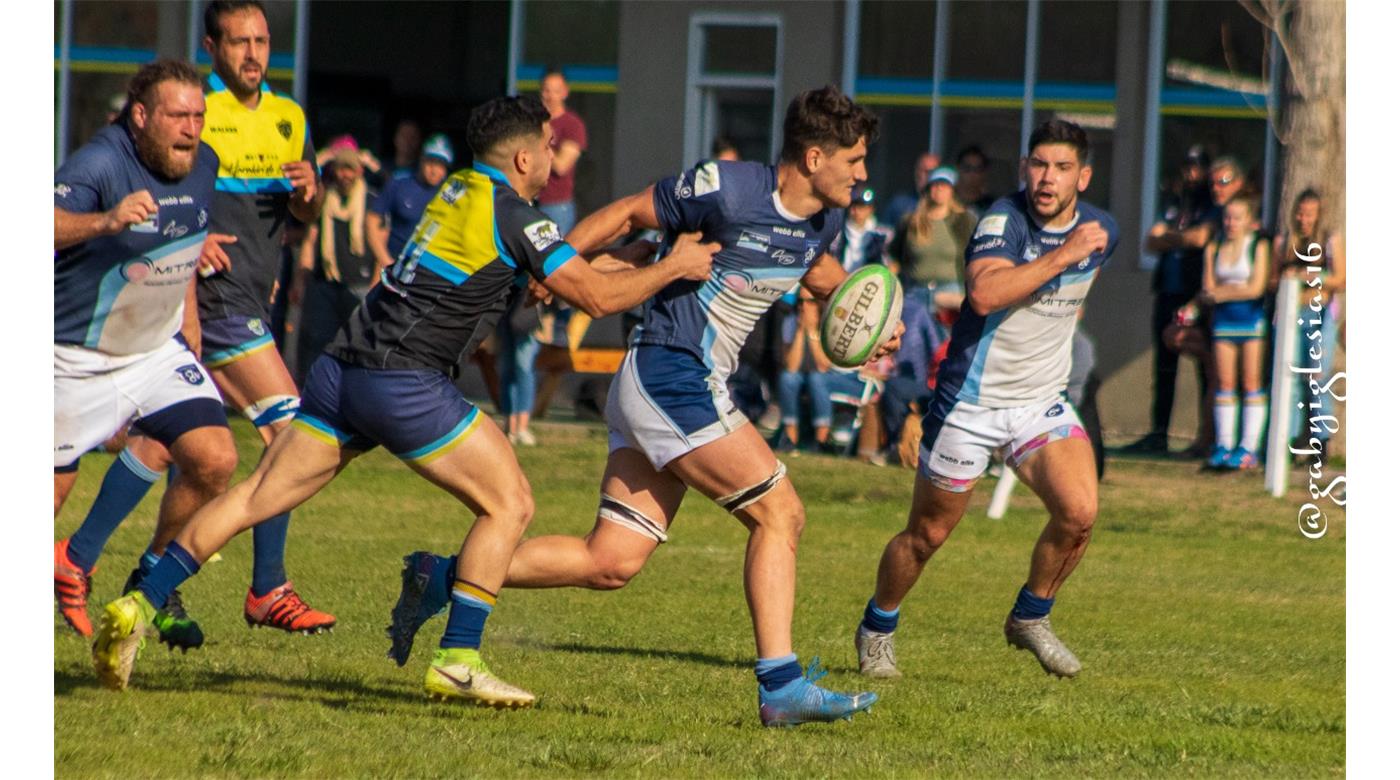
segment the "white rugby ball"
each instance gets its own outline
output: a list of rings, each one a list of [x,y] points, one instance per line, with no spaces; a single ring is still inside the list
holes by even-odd
[[[831,296],[821,322],[821,343],[824,351],[835,365],[847,368],[859,366],[868,361],[879,347],[892,338],[901,318],[903,299],[901,284],[884,265],[865,265],[850,275]]]

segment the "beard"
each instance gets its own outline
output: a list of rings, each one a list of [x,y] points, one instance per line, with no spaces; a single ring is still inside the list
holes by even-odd
[[[187,154],[178,154],[171,144],[162,142],[148,134],[133,128],[133,140],[140,158],[151,170],[167,180],[181,180],[192,171],[197,155],[197,145]]]

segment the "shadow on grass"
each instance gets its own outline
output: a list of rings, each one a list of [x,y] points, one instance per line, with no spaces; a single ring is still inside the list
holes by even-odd
[[[671,661],[684,661],[726,668],[752,669],[752,662],[691,651],[664,650],[635,647],[626,647],[591,645],[580,643],[556,643],[539,645],[543,649],[566,652],[605,655],[621,655]]]
[[[418,687],[407,688],[369,684],[362,680],[328,677],[285,676],[270,672],[247,674],[201,670],[185,670],[175,675],[159,676],[141,675],[132,685],[133,690],[181,693],[195,691],[248,698],[250,685],[271,684],[284,689],[280,691],[259,691],[256,696],[306,702],[316,702],[332,708],[346,708],[367,698],[375,698],[387,701],[423,702],[424,698]],[[86,670],[76,673],[70,669],[56,669],[54,676],[55,696],[64,696],[83,689],[101,690],[95,674]]]

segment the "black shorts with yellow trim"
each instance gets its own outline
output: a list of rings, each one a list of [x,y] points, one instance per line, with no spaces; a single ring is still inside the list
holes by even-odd
[[[427,369],[373,369],[353,365],[324,354],[313,363],[302,390],[301,407],[292,424],[300,430],[338,448],[363,451],[382,445],[401,460],[422,465],[446,454],[462,442],[478,427],[483,417],[477,408],[466,400],[443,372]]]

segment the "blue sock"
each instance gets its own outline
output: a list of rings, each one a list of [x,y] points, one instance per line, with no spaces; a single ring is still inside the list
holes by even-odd
[[[160,474],[147,468],[131,454],[129,449],[124,449],[106,472],[98,495],[81,526],[69,539],[68,554],[71,562],[90,573],[112,533],[141,501]]]
[[[261,597],[287,582],[288,578],[284,566],[284,554],[290,517],[290,513],[286,512],[268,519],[253,527],[253,572],[251,589],[255,597]]]
[[[1043,618],[1048,616],[1054,603],[1054,598],[1042,598],[1033,594],[1028,587],[1023,585],[1017,596],[1012,612],[1013,617],[1020,620],[1030,620]]]
[[[448,557],[434,555],[434,567],[430,575],[429,581],[425,590],[421,609],[426,609],[436,614],[448,606],[449,602],[458,559],[456,555]]]
[[[144,594],[151,605],[158,609],[163,608],[171,593],[184,582],[199,571],[200,565],[193,556],[176,542],[172,541],[167,546],[165,553],[149,574],[143,580],[137,588]]]
[[[138,569],[142,578],[148,576],[158,562],[161,556],[156,554],[150,547],[143,554],[139,560],[138,565]]]
[[[891,611],[885,611],[876,606],[873,597],[867,604],[862,622],[862,626],[868,631],[882,633],[892,633],[897,627],[899,616],[899,607]]]
[[[467,581],[458,579],[454,584],[451,596],[451,603],[446,630],[439,644],[443,648],[464,648],[479,649],[485,623],[496,603],[496,594]]]
[[[758,659],[755,665],[755,674],[760,685],[765,691],[774,691],[801,677],[802,673],[796,654],[792,653],[782,657],[763,659]]]

